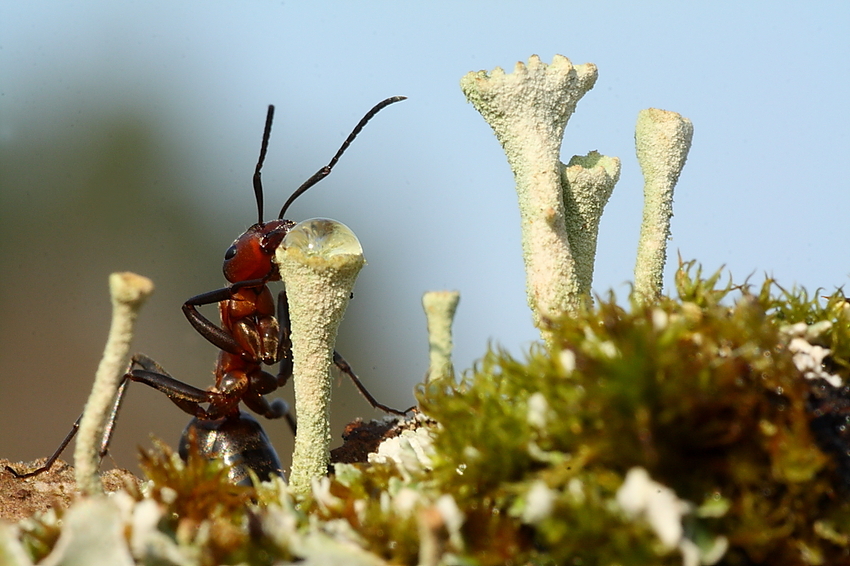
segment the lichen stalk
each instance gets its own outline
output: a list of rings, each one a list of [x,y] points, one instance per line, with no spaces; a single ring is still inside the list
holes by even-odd
[[[527,65],[518,62],[511,75],[498,68],[488,74],[484,71],[468,74],[461,79],[461,87],[467,98],[491,126],[504,149],[514,174],[521,215],[522,241],[527,280],[527,295],[534,321],[547,341],[551,338],[543,323],[545,319],[576,311],[580,304],[580,284],[576,273],[574,254],[567,235],[561,176],[560,150],[565,127],[579,99],[594,86],[598,71],[594,64],[574,65],[565,57],[556,54],[551,65],[544,65],[536,55],[530,58]]]
[[[598,151],[591,151],[585,156],[573,156],[567,165],[562,164],[561,179],[565,209],[565,224],[574,261],[579,294],[586,297],[590,296],[594,268],[599,226],[604,208],[619,178],[621,166],[619,158],[601,155]]]
[[[450,382],[454,380],[454,369],[451,357],[453,348],[452,325],[461,293],[454,291],[432,291],[424,293],[422,301],[427,320],[427,324],[429,339],[429,366],[427,381],[446,380]]]
[[[94,495],[104,493],[99,474],[100,460],[100,448],[106,422],[125,372],[134,325],[139,310],[153,291],[153,283],[147,278],[128,272],[110,274],[109,282],[113,313],[111,325],[103,356],[96,373],[94,384],[81,419],[74,456],[77,486],[83,495]]]
[[[291,325],[295,402],[298,430],[296,435],[290,486],[296,493],[309,493],[312,479],[326,475],[330,442],[329,407],[331,396],[331,382],[329,370],[332,363],[335,340],[357,276],[365,261],[358,243],[351,253],[341,250],[326,237],[339,225],[356,241],[353,234],[345,226],[328,220],[317,219],[303,222],[293,228],[277,250],[276,259],[287,293]]]
[[[639,301],[645,302],[657,299],[662,291],[667,242],[670,236],[670,226],[672,215],[673,193],[690,148],[693,135],[693,125],[691,121],[674,112],[651,108],[639,112],[635,135],[637,157],[644,177],[644,210],[636,262],[634,296]]]

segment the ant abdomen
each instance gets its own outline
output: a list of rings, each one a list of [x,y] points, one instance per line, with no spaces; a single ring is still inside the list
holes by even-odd
[[[219,419],[212,420],[195,418],[190,421],[181,437],[178,451],[183,461],[187,459],[190,445],[196,441],[201,457],[221,460],[229,467],[228,479],[231,483],[251,486],[252,482],[249,470],[253,470],[261,482],[277,477],[285,478],[280,461],[268,437],[258,421],[248,414],[241,411],[233,415]]]

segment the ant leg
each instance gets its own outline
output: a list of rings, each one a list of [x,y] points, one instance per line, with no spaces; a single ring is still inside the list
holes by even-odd
[[[135,369],[124,376],[129,380],[142,383],[163,393],[179,408],[188,414],[201,419],[214,419],[220,416],[217,412],[209,411],[201,407],[201,403],[210,402],[210,393],[179,381],[167,375],[152,371]]]
[[[297,433],[297,426],[296,421],[289,409],[288,405],[286,408],[286,412],[284,416],[291,431],[294,437]]]
[[[30,472],[22,473],[7,465],[5,469],[11,473],[18,479],[23,479],[35,476],[48,471],[70,443],[78,431],[82,417],[82,413],[76,420],[71,429],[59,446],[54,452],[46,461],[44,465]],[[113,435],[118,413],[124,397],[126,388],[128,382],[125,378],[120,385],[117,392],[115,400],[111,409],[104,428],[99,455],[102,459],[107,453],[109,444]]]
[[[287,403],[282,399],[275,399],[271,402],[262,395],[253,391],[249,391],[243,396],[242,400],[248,408],[258,414],[270,419],[276,419],[284,417],[293,434],[296,434],[297,425],[290,411]]]
[[[278,346],[278,357],[280,364],[277,376],[278,387],[283,387],[293,375],[293,363],[291,333],[291,326],[287,296],[285,289],[279,292],[278,297],[278,301],[277,318],[280,330],[280,334]]]
[[[359,391],[373,407],[392,414],[403,416],[408,412],[416,407],[412,407],[404,411],[400,411],[389,407],[378,402],[369,392],[354,373],[351,367],[348,363],[338,352],[334,351],[334,355],[333,360],[335,365],[345,374],[351,379]]]
[[[265,280],[259,279],[237,283],[227,287],[195,296],[187,300],[182,307],[184,314],[190,323],[201,335],[218,348],[234,355],[241,356],[243,350],[231,334],[202,315],[196,307],[222,302],[232,299],[235,292],[245,287],[264,285]]]
[[[146,370],[140,370],[136,369],[131,371],[126,375],[127,379],[147,385],[165,394],[173,401],[185,401],[196,404],[208,402],[209,398],[208,392],[177,380],[168,375],[163,374]],[[194,411],[189,413],[194,415]]]
[[[44,465],[30,472],[20,472],[7,465],[4,468],[18,479],[24,479],[38,475],[49,470],[77,433],[82,416],[81,414],[73,425],[71,430],[63,440],[61,444],[47,460]]]
[[[119,386],[116,394],[116,398],[110,411],[104,428],[101,443],[100,453],[99,454],[101,459],[106,455],[115,427],[119,410],[123,400],[129,380],[124,378]],[[75,424],[77,428],[82,415]]]
[[[142,354],[137,354],[133,359],[133,364],[140,366],[145,369],[134,369],[125,374],[125,379],[142,383],[163,393],[179,408],[188,414],[203,420],[213,420],[225,416],[233,410],[238,403],[235,399],[228,399],[227,395],[219,394],[200,389],[175,379],[155,361]],[[208,409],[201,408],[201,403],[208,403],[212,406]]]

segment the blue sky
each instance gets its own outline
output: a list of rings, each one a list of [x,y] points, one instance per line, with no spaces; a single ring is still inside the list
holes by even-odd
[[[296,186],[327,161],[364,111],[391,94],[410,98],[387,109],[372,121],[330,177],[292,205],[290,218],[332,217],[350,226],[360,237],[369,263],[362,273],[342,333],[357,334],[359,351],[345,354],[396,405],[410,405],[410,390],[427,369],[427,347],[420,297],[428,289],[456,289],[462,293],[455,326],[456,367],[468,368],[492,342],[520,355],[538,337],[525,302],[518,215],[511,171],[489,127],[462,96],[458,84],[464,73],[500,66],[508,70],[534,53],[547,63],[557,54],[599,66],[597,85],[579,103],[566,131],[562,160],[593,150],[622,159],[622,174],[601,222],[594,286],[598,294],[612,289],[624,299],[632,276],[642,208],[642,180],[634,154],[633,133],[638,111],[650,106],[679,112],[694,123],[693,146],[677,187],[665,285],[671,286],[677,255],[701,262],[709,272],[725,264],[737,280],[769,273],[782,284],[831,289],[848,284],[850,228],[847,172],[850,82],[850,10],[846,3],[813,3],[533,2],[61,2],[4,2],[0,14],[0,144],[12,146],[39,131],[67,135],[97,112],[145,111],[164,118],[163,142],[185,149],[187,159],[208,173],[202,191],[195,182],[179,188],[199,219],[221,229],[210,244],[221,250],[256,217],[249,184],[268,103],[278,107],[264,175],[268,218]],[[143,343],[138,346],[158,359],[180,353],[155,352]],[[4,277],[16,277],[16,265],[3,265]]]

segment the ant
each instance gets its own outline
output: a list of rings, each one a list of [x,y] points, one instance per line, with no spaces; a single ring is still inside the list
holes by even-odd
[[[193,417],[181,436],[179,453],[185,460],[190,446],[196,446],[204,457],[224,460],[229,466],[229,478],[232,483],[251,485],[250,469],[262,480],[283,475],[279,459],[267,436],[255,418],[239,410],[240,403],[244,403],[250,410],[268,419],[285,418],[294,434],[297,426],[282,398],[270,402],[265,396],[286,384],[293,372],[288,304],[285,289],[279,292],[276,318],[274,299],[266,283],[281,280],[277,266],[272,260],[276,249],[295,222],[282,218],[293,201],[328,175],[363,127],[383,108],[407,98],[396,96],[384,100],[369,110],[352,131],[329,163],[320,169],[293,192],[283,206],[276,220],[263,222],[263,192],[261,173],[269,142],[275,106],[269,105],[258,161],[253,175],[253,186],[258,212],[258,221],[237,238],[225,253],[223,271],[229,286],[192,297],[184,303],[182,309],[190,324],[205,338],[220,350],[214,372],[216,384],[205,391],[175,379],[153,360],[142,354],[134,355],[117,393],[105,427],[100,450],[101,457],[106,454],[127,383],[133,381],[145,384],[164,393],[178,407]],[[371,405],[386,412],[401,415],[406,413],[379,403],[366,389],[343,357],[334,351],[334,363],[354,384]],[[74,437],[79,427],[79,417],[68,435],[43,466],[31,472],[21,473],[8,466],[7,470],[18,478],[32,477],[48,470]],[[213,304],[219,304],[221,327],[200,314],[196,307]],[[261,364],[272,365],[280,362],[277,376],[263,370]]]

